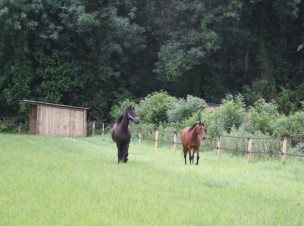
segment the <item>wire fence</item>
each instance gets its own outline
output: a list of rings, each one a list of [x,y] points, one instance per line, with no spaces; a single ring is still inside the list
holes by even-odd
[[[281,138],[277,137],[256,137],[236,136],[220,134],[217,136],[207,136],[207,139],[201,142],[201,151],[217,151],[217,159],[221,159],[221,154],[226,153],[236,155],[246,156],[249,163],[254,159],[282,159],[282,161],[286,161],[286,159],[304,159],[304,134],[298,134],[294,136]],[[150,127],[143,128],[134,125],[132,128],[132,140],[140,144],[142,140],[153,145],[155,150],[160,147],[166,147],[171,148],[174,154],[178,150],[182,151],[181,135],[181,131],[173,130],[162,130]],[[109,135],[113,124],[104,122],[88,121],[87,124],[87,136],[103,135],[101,136]],[[5,132],[7,121],[14,121],[13,126],[13,133],[23,134],[28,132],[28,126],[17,121],[13,118],[0,118],[0,132]]]
[[[294,136],[298,138],[286,137],[281,138],[277,137],[251,137],[241,136],[219,135],[217,136],[207,136],[207,139],[201,142],[201,151],[217,151],[217,157],[220,161],[222,152],[234,155],[240,155],[247,158],[247,162],[249,163],[253,161],[253,159],[282,159],[283,163],[287,158],[292,159],[304,159],[304,139],[298,139],[299,135]],[[181,131],[166,130],[162,130],[155,128],[143,128],[135,126],[132,129],[132,140],[137,142],[140,144],[142,140],[153,145],[155,150],[160,147],[169,147],[174,153],[178,150],[182,151],[182,144],[180,140]],[[89,135],[109,135],[113,124],[105,123],[95,124],[93,127],[94,122],[92,122],[91,129],[95,128],[95,132],[92,131]]]

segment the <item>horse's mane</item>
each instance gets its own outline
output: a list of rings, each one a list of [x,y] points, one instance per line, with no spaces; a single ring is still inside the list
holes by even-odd
[[[196,126],[198,123],[195,123],[195,124],[191,126],[188,130],[189,132],[193,130]]]
[[[118,124],[121,123],[122,119],[123,119],[123,115],[122,115],[117,119],[116,123]]]
[[[123,113],[116,121],[117,124],[121,123],[124,115]],[[129,107],[127,107],[124,113],[128,110],[135,109],[131,106]]]

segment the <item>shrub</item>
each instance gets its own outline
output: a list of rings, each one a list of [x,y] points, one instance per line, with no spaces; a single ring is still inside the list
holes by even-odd
[[[232,127],[234,126],[238,128],[241,126],[244,121],[245,117],[245,110],[244,97],[241,95],[231,96],[233,95],[227,95],[225,99],[222,100],[222,104],[220,106],[216,111],[219,111],[218,116],[221,120],[222,125],[218,125],[223,127],[223,129],[229,133],[230,132]]]
[[[225,133],[230,133],[232,127],[239,128],[245,120],[244,104],[244,100],[242,96],[238,95],[234,97],[231,95],[227,95],[225,100],[224,98],[221,105],[217,108],[212,109],[206,108],[202,111],[200,111],[188,118],[183,120],[180,124],[180,127],[185,127],[193,124],[199,121],[204,122],[206,127],[208,136],[216,137],[219,134]]]
[[[18,129],[17,130],[17,126],[13,123],[15,122],[3,121],[4,122],[0,121],[0,133],[16,133]]]
[[[170,96],[167,92],[163,91],[159,91],[161,92],[155,92],[151,94],[150,94],[143,100],[141,100],[136,110],[139,115],[141,119],[144,123],[152,124],[158,127],[162,124],[165,128],[168,122],[167,115],[168,108],[174,104],[178,101],[177,98]]]
[[[272,124],[272,128],[274,136],[280,137],[289,136],[290,133],[289,132],[291,127],[288,121],[288,117],[287,117],[284,115],[280,115]]]
[[[207,107],[207,105],[206,101],[200,98],[189,95],[188,95],[186,99],[180,99],[174,103],[170,106],[169,107],[167,114],[169,123],[178,127],[180,127],[181,122],[184,120],[189,118],[195,114],[199,112],[200,112]]]
[[[300,154],[304,154],[304,143],[302,142],[299,143],[295,146],[295,150],[299,152]]]
[[[251,126],[250,130],[253,134],[256,131],[260,131],[264,134],[273,134],[272,122],[279,116],[278,109],[278,105],[274,102],[266,103],[264,99],[259,99],[261,100],[256,101],[254,107],[249,108],[249,112],[250,126]]]
[[[304,112],[302,111],[300,111],[293,114],[288,118],[291,125],[291,133],[290,135],[294,137],[297,136],[303,135],[304,133]]]
[[[132,106],[136,106],[135,101],[129,100],[130,99],[126,99],[120,102],[116,105],[113,106],[110,113],[112,120],[115,120],[119,118],[127,107]]]
[[[221,112],[220,112],[219,108],[211,109],[206,108],[202,113],[201,116],[200,121],[204,122],[205,126],[206,126],[207,132],[208,137],[215,137],[218,135],[223,133],[224,131],[224,125],[222,120],[220,116]]]
[[[287,136],[290,137],[301,137],[304,133],[304,113],[302,110],[301,112],[297,112],[288,116],[282,115],[278,118],[272,123],[273,131],[274,135],[281,137]]]
[[[183,128],[191,126],[196,123],[200,121],[201,121],[201,112],[197,112],[195,113],[190,117],[185,119],[180,122],[178,127],[179,129],[183,129]]]
[[[241,127],[237,128],[234,126],[232,126],[229,133],[225,132],[222,134],[223,136],[221,139],[221,146],[224,152],[233,154],[234,155],[240,155],[245,153],[247,149],[248,145],[248,140],[247,138],[251,136],[250,133],[247,132],[244,127]],[[237,138],[231,138],[233,137],[239,137]]]

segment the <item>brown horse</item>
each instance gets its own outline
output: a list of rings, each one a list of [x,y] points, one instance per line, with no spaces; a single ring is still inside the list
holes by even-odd
[[[128,159],[128,152],[129,144],[131,137],[131,130],[129,124],[130,120],[137,124],[138,124],[140,120],[136,113],[134,108],[130,106],[130,107],[126,108],[122,116],[119,117],[119,118],[114,125],[113,125],[111,134],[112,136],[113,141],[116,143],[118,151],[118,163],[121,162],[127,163]]]
[[[204,123],[199,122],[190,127],[187,127],[182,130],[181,137],[183,148],[185,163],[186,164],[187,164],[186,159],[188,151],[189,152],[189,156],[190,166],[192,162],[194,165],[194,154],[196,153],[197,158],[196,165],[198,165],[199,159],[200,144],[202,139],[206,139],[206,132],[205,128]],[[193,150],[192,152],[190,151]]]

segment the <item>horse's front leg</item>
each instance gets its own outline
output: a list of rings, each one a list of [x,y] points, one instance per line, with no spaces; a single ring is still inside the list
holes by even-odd
[[[200,156],[199,155],[199,148],[197,148],[196,151],[197,158],[196,165],[198,165],[199,160]]]
[[[128,143],[124,145],[123,152],[123,160],[125,164],[128,160],[128,153],[129,143]]]

